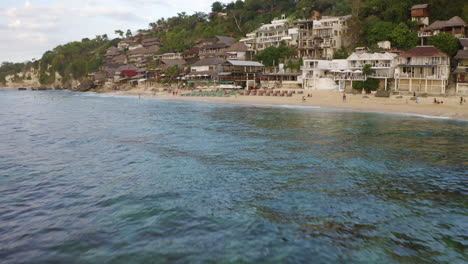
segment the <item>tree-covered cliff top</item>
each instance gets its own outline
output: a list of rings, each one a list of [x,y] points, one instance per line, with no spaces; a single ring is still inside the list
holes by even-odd
[[[411,21],[411,7],[417,4],[426,3],[431,5],[430,22],[437,20],[446,20],[454,16],[459,16],[468,22],[468,2],[464,0],[320,0],[238,0],[225,4],[218,2],[214,2],[210,14],[199,12],[190,15],[183,12],[173,17],[160,19],[149,24],[149,33],[143,38],[159,38],[161,47],[160,52],[184,51],[189,49],[199,40],[221,35],[234,37],[238,39],[253,31],[264,23],[268,23],[273,19],[283,14],[292,19],[310,18],[313,14],[330,15],[355,15],[354,34],[356,46],[373,46],[377,41],[389,39],[402,42],[401,47],[405,49],[404,42],[414,40],[402,39],[395,33],[396,28],[403,34],[416,27]],[[83,77],[100,67],[106,49],[111,46],[116,46],[120,39],[110,40],[104,35],[91,40],[87,39],[58,46],[51,51],[46,51],[40,60],[33,65],[39,66],[41,83],[49,83],[55,80],[54,72],[58,72],[62,77],[62,82]],[[4,63],[0,68],[0,82],[9,74],[14,74],[20,72],[19,68],[32,67],[32,63],[18,64]],[[131,32],[127,29],[127,37],[131,37]],[[123,31],[119,31],[124,36]]]

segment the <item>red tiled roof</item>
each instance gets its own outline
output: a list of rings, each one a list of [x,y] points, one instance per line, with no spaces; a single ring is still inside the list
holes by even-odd
[[[401,57],[448,57],[448,55],[433,46],[419,46],[405,52],[398,57]]]

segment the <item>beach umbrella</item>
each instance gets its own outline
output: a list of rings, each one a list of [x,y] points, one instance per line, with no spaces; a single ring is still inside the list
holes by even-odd
[[[355,73],[362,73],[362,71],[360,70],[356,70]]]

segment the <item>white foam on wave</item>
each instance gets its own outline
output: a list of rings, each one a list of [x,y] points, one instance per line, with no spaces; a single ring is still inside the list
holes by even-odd
[[[439,116],[435,116],[419,114],[405,113],[397,114],[397,115],[410,116],[426,118],[435,119],[441,119],[448,120],[450,119],[459,120],[454,118],[449,117]],[[461,120],[459,121],[463,121],[465,120]]]
[[[279,108],[298,109],[321,109],[321,107],[319,106],[311,106],[293,105],[284,105],[266,104],[254,104],[244,103],[240,103],[236,105],[245,106],[250,106],[268,108]]]
[[[321,109],[321,107],[319,106],[309,106],[293,105],[278,105],[278,107],[288,108],[293,109]]]
[[[74,96],[78,96],[92,97],[109,98],[133,98],[136,96],[126,95],[121,95],[105,93],[87,92],[79,92],[79,93]]]

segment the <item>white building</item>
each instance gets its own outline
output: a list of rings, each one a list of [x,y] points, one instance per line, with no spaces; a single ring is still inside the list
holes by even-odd
[[[340,17],[324,17],[320,20],[315,20],[313,23],[313,32],[312,34],[313,38],[307,44],[309,48],[308,54],[306,52],[306,57],[314,58],[319,59],[332,59],[336,51],[344,46],[344,38],[347,33],[347,31],[351,17],[352,16],[342,16]]]
[[[327,90],[344,90],[344,82],[334,81],[342,75],[349,73],[348,67],[347,60],[315,60],[305,59],[304,64],[301,68],[302,72],[303,86],[304,89]]]
[[[297,46],[298,28],[291,26],[285,16],[284,14],[281,19],[275,19],[269,24],[264,24],[254,32],[247,34],[247,37],[239,41],[247,45],[251,50],[258,52],[262,50],[271,46],[277,47],[283,41],[289,46]]]
[[[371,65],[371,70],[374,72],[369,76],[364,76],[364,81],[367,77],[371,77],[380,80],[380,88],[387,90],[388,84],[388,80],[394,78],[394,74],[396,66],[396,60],[397,54],[391,53],[359,53],[355,52],[347,58],[348,65],[348,69],[352,71],[354,76],[363,76],[362,72],[365,65]]]
[[[395,71],[395,90],[404,92],[417,93],[440,94],[445,94],[446,88],[450,73],[450,59],[448,55],[432,46],[419,46],[404,53],[397,57],[397,61],[398,65]]]

